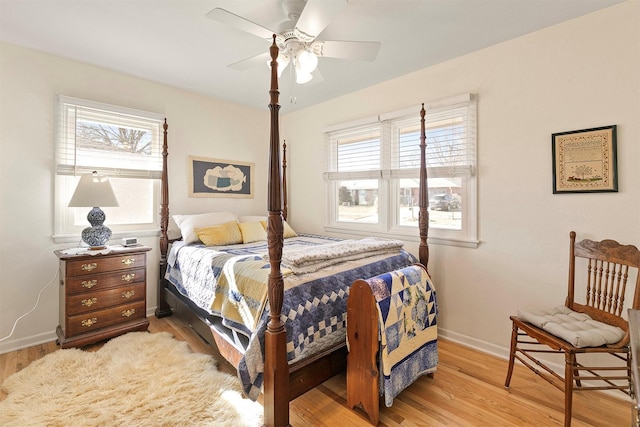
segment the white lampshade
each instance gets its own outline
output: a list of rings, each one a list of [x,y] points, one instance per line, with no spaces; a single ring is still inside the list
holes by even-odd
[[[77,187],[68,205],[70,207],[118,207],[119,205],[114,193],[108,177],[100,175],[95,170],[94,173],[82,175]]]
[[[106,207],[115,207],[119,206],[108,177],[99,175],[95,170],[92,174],[86,174],[82,176],[68,206],[71,207],[92,207],[87,216],[87,219],[91,225],[82,231],[82,239],[85,244],[92,248],[103,248],[111,237],[112,233],[110,229],[104,225],[105,215],[99,206]]]

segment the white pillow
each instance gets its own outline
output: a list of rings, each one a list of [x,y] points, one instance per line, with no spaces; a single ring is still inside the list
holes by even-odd
[[[236,214],[226,211],[201,214],[191,215],[173,215],[172,217],[180,229],[183,240],[187,244],[200,241],[193,228],[200,228],[218,225],[237,220]]]

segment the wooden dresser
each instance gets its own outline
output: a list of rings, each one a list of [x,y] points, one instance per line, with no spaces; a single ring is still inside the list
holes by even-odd
[[[74,254],[66,254],[62,251],[54,251],[60,261],[60,306],[59,325],[56,331],[61,348],[80,347],[107,339],[132,331],[145,331],[150,323],[146,317],[146,255],[151,248],[143,246],[127,248],[117,247],[104,254],[91,255],[86,253]]]

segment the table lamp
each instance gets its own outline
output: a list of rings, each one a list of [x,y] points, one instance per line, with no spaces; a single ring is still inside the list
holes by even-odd
[[[94,249],[104,248],[112,233],[110,229],[103,225],[105,218],[105,213],[97,206],[108,207],[117,207],[119,206],[108,177],[100,175],[95,170],[90,174],[82,175],[74,193],[68,205],[70,207],[93,207],[87,215],[87,219],[91,225],[82,231],[82,241]]]

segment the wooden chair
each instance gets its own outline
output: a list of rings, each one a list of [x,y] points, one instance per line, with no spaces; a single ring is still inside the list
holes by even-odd
[[[593,241],[589,240],[576,241],[576,233],[571,230],[568,289],[565,305],[549,311],[519,312],[517,316],[511,316],[512,332],[508,370],[505,387],[509,387],[516,359],[540,376],[565,393],[565,409],[564,426],[570,426],[572,417],[572,399],[574,390],[604,390],[615,389],[630,395],[631,373],[631,363],[629,323],[622,316],[628,284],[633,287],[632,309],[640,309],[640,279],[638,272],[640,265],[640,249],[631,245],[622,245],[612,240]],[[539,359],[538,354],[563,353],[565,360],[564,378]],[[593,365],[594,361],[604,359],[613,361],[611,357],[599,356],[582,356],[593,353],[612,356],[617,360],[609,366]],[[616,334],[609,336],[608,343],[600,344],[587,341],[607,335],[611,332]],[[578,286],[576,276],[577,267],[585,267],[584,274],[577,274],[580,281],[584,279],[584,287]],[[584,316],[584,313],[596,322],[578,322],[569,320]],[[568,309],[582,314],[553,314]],[[576,360],[579,353],[583,362],[590,365],[583,365]]]

